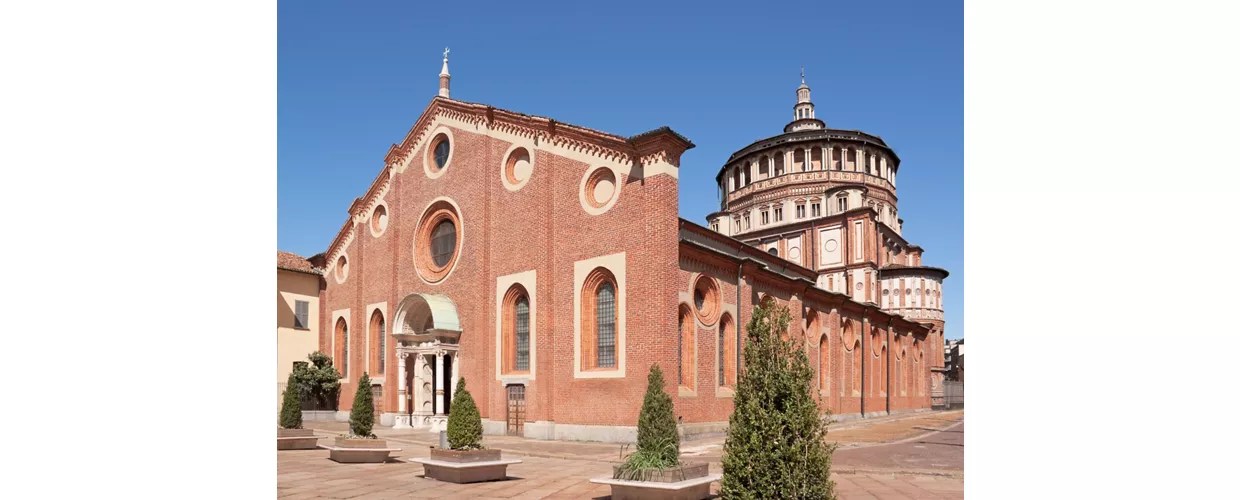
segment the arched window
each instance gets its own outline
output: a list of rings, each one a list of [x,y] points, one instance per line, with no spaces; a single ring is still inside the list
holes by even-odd
[[[720,386],[732,386],[736,379],[736,368],[735,364],[736,358],[737,334],[734,321],[728,312],[721,316],[719,329],[720,333],[720,340],[718,345],[719,357],[718,365]]]
[[[529,371],[530,317],[529,297],[525,288],[520,284],[513,284],[503,296],[502,306],[501,343],[502,353],[501,372],[506,373]]]
[[[580,353],[579,361],[582,370],[614,369],[618,367],[617,338],[617,294],[618,290],[615,275],[606,267],[596,267],[586,277],[581,286],[580,294],[580,335],[578,348]]]
[[[829,342],[826,334],[821,336],[818,348],[818,368],[819,390],[825,393],[829,391]]]
[[[516,303],[515,326],[516,337],[515,368],[518,371],[529,371],[529,301],[525,296],[521,296]]]
[[[335,329],[336,351],[336,361],[339,365],[339,372],[344,375],[346,380],[348,376],[349,354],[348,344],[349,340],[347,323],[344,317],[340,317],[337,321]]]
[[[596,298],[596,311],[597,339],[598,346],[596,367],[615,367],[615,328],[616,324],[615,309],[615,287],[609,282],[604,282],[599,286]]]
[[[379,348],[371,355],[371,364],[377,367],[377,374],[381,374],[385,373],[386,344],[385,323],[381,310],[376,309],[372,314],[370,322],[371,342]]]

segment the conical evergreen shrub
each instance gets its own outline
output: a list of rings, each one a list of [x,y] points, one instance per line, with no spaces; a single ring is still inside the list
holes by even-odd
[[[777,332],[786,331],[791,317],[784,307],[772,309],[756,307],[746,329],[747,337],[744,353],[744,369],[740,375],[734,397],[734,411],[730,418],[723,462],[722,497],[746,499],[771,498],[808,499],[835,499],[834,484],[829,477],[830,463],[834,445],[826,443],[827,419],[821,414],[810,389],[814,374],[805,351],[780,338]]]
[[[373,439],[377,437],[372,434],[374,420],[374,406],[370,380],[367,373],[363,373],[356,392],[350,414],[350,429],[353,436]]]
[[[300,395],[301,391],[295,379],[294,375],[290,373],[285,388],[280,416],[280,427],[284,429],[302,429],[302,415]]]
[[[479,412],[471,395],[465,387],[465,379],[460,377],[453,395],[448,422],[447,435],[450,448],[454,450],[469,450],[482,449],[482,426]]]
[[[614,478],[630,480],[645,480],[645,472],[655,469],[661,470],[679,465],[679,438],[671,398],[664,390],[665,382],[661,368],[657,365],[652,365],[648,378],[648,383],[638,422],[637,449],[616,471]]]

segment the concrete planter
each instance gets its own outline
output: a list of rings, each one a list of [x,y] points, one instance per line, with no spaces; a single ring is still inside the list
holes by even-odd
[[[611,500],[634,500],[641,499],[670,500],[700,500],[710,497],[710,484],[723,476],[719,474],[709,474],[709,465],[705,463],[688,463],[673,469],[647,471],[645,481],[634,481],[618,479],[619,467],[615,465],[612,478],[591,479],[591,483],[611,485]]]
[[[461,484],[507,479],[506,466],[522,462],[516,459],[502,459],[501,451],[496,449],[470,450],[448,450],[431,447],[431,457],[427,459],[413,459],[409,460],[423,465],[426,477],[442,481]]]
[[[312,429],[278,429],[277,442],[277,450],[294,450],[317,449],[318,445],[317,443],[318,439],[314,434]]]
[[[401,450],[396,448],[388,448],[385,440],[377,439],[354,439],[339,437],[335,439],[334,446],[326,447],[330,452],[329,458],[340,463],[384,463],[392,452]]]

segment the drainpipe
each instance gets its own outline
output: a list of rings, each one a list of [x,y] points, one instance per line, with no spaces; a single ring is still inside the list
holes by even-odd
[[[888,347],[886,364],[888,372],[886,379],[887,384],[886,393],[886,404],[888,416],[891,414],[891,369],[890,371],[891,365],[890,359],[893,351],[891,340],[892,336],[891,324],[892,325],[893,318],[889,316],[887,332],[887,343]]]
[[[865,418],[866,385],[866,381],[868,374],[865,368],[868,355],[868,348],[869,327],[868,308],[863,309],[863,324],[861,329],[862,343],[861,347],[862,351],[861,360],[861,383],[860,408],[861,418]]]
[[[735,324],[736,336],[734,354],[736,359],[734,363],[735,381],[732,389],[736,390],[736,385],[739,381],[740,370],[743,347],[741,340],[741,333],[742,329],[741,322],[741,293],[742,273],[744,261],[743,258],[738,265],[738,271],[736,289],[736,326]],[[726,380],[726,371],[725,373],[725,382]]]

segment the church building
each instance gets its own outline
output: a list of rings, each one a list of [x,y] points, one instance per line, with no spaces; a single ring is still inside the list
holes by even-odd
[[[806,350],[817,374],[813,385],[823,407],[842,419],[928,409],[941,383],[943,332],[941,292],[946,270],[921,265],[922,249],[902,237],[895,188],[900,159],[879,137],[856,131],[830,129],[816,117],[807,85],[798,88],[793,120],[780,134],[740,148],[719,170],[720,209],[701,225],[678,217],[680,158],[694,143],[666,126],[628,137],[452,98],[446,51],[437,94],[401,141],[391,147],[371,187],[348,207],[349,217],[324,253],[309,259],[324,275],[318,302],[318,349],[331,355],[343,375],[339,409],[348,411],[362,373],[370,374],[380,425],[436,431],[445,428],[457,379],[464,378],[482,416],[485,433],[548,439],[633,442],[650,365],[662,366],[684,434],[718,433],[727,425],[743,349],[743,328],[756,304],[788,306],[794,320],[789,335]]]

